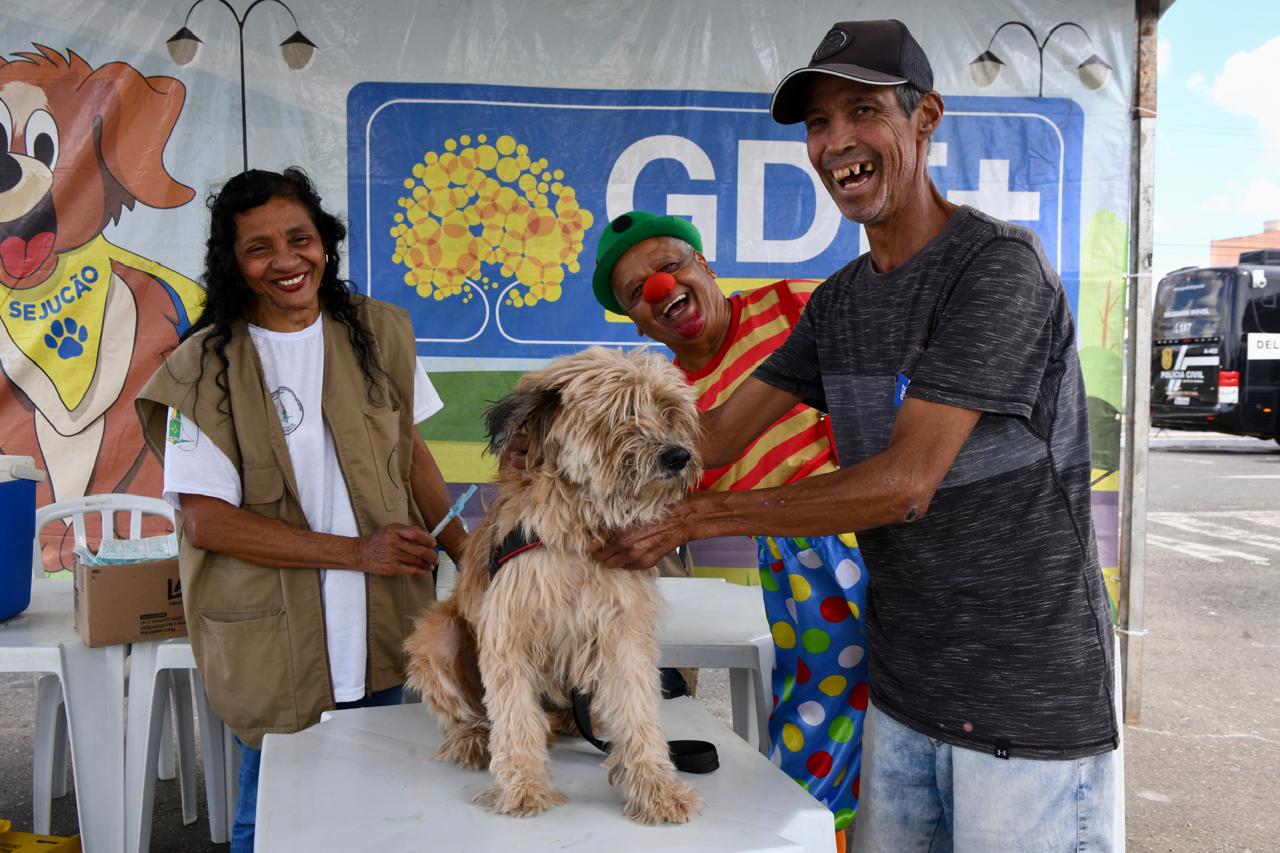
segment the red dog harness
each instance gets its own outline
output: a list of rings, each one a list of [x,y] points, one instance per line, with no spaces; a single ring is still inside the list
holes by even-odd
[[[519,554],[542,546],[542,542],[535,534],[531,537],[525,535],[522,527],[516,527],[499,543],[492,548],[488,569],[492,580],[504,564]]]

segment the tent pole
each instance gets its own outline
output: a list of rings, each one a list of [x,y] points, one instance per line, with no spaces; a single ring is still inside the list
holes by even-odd
[[[1137,23],[1137,61],[1132,116],[1129,251],[1129,277],[1127,323],[1126,393],[1121,470],[1120,615],[1124,694],[1124,723],[1137,723],[1141,717],[1142,658],[1145,623],[1144,601],[1150,381],[1151,357],[1152,276],[1157,30],[1160,0],[1135,0]]]

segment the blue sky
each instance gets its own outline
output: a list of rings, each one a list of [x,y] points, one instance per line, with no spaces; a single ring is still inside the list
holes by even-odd
[[[1210,240],[1259,233],[1264,220],[1280,219],[1280,0],[1177,0],[1159,22],[1159,59],[1156,155],[1155,222],[1153,271],[1157,277],[1179,266],[1208,264]]]

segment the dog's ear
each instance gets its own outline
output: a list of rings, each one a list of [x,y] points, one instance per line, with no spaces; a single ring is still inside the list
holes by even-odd
[[[515,433],[522,430],[529,434],[531,446],[539,445],[560,405],[560,395],[558,389],[542,388],[534,388],[522,391],[515,391],[488,407],[484,413],[489,441],[489,453],[499,455]]]
[[[145,77],[126,63],[114,62],[101,66],[82,82],[79,90],[85,97],[85,109],[92,110],[99,129],[99,154],[104,168],[126,193],[145,205],[160,209],[179,207],[194,198],[194,190],[178,182],[169,175],[163,163],[163,152],[181,111],[185,98],[185,88],[179,80],[164,76]]]

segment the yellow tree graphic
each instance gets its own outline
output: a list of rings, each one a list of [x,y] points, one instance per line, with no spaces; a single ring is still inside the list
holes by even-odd
[[[396,240],[392,261],[408,268],[402,280],[422,297],[440,300],[460,295],[464,302],[471,301],[474,287],[497,289],[515,281],[506,294],[507,305],[522,307],[559,300],[566,272],[578,273],[584,235],[594,221],[591,213],[579,206],[574,188],[564,183],[564,172],[543,159],[532,160],[527,147],[510,135],[501,135],[491,145],[484,134],[447,139],[443,144],[444,154],[429,150],[404,181],[407,194],[397,201],[403,212],[396,212],[390,234]]]

